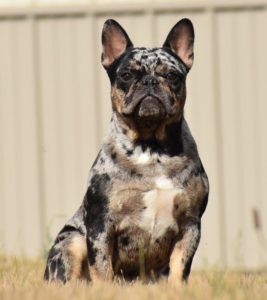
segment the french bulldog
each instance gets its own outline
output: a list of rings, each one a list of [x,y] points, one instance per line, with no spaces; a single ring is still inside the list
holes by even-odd
[[[102,64],[106,70],[111,84],[112,115],[107,136],[89,174],[87,191],[80,207],[59,233],[49,253],[44,278],[49,281],[60,281],[64,283],[76,279],[93,281],[121,278],[131,281],[143,277],[149,280],[157,280],[163,276],[167,277],[168,282],[178,282],[187,281],[190,271],[193,258],[199,244],[201,231],[201,218],[207,205],[209,189],[208,179],[200,159],[196,145],[184,117],[184,106],[186,98],[186,81],[187,75],[193,64],[194,29],[190,19],[182,19],[172,28],[161,48],[135,48],[124,29],[114,20],[109,19],[105,22],[102,33]]]

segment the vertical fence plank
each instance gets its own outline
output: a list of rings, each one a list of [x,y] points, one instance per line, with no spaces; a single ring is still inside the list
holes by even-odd
[[[260,219],[260,226],[257,231],[257,236],[260,248],[260,266],[267,268],[267,256],[266,252],[267,246],[267,221],[265,217],[267,210],[267,188],[266,190],[267,182],[267,172],[266,174],[267,164],[266,156],[267,150],[267,132],[266,109],[266,79],[267,61],[266,57],[267,49],[267,38],[265,34],[265,30],[267,27],[267,10],[261,10],[254,13],[253,23],[254,25],[253,30],[254,28],[252,43],[252,52],[253,60],[255,63],[255,89],[253,102],[255,106],[255,112],[257,125],[257,129],[255,133],[256,137],[255,151],[256,167],[256,179],[258,195],[259,199],[255,208],[258,211]]]
[[[56,100],[59,106],[58,117],[59,134],[57,138],[60,144],[59,155],[61,158],[61,164],[60,177],[61,183],[60,212],[67,218],[71,217],[71,213],[76,209],[75,204],[77,193],[76,186],[77,188],[77,157],[75,149],[77,144],[76,133],[78,124],[75,115],[76,107],[75,102],[79,99],[76,99],[75,86],[75,78],[78,74],[74,68],[77,63],[74,59],[74,46],[75,40],[74,31],[75,19],[67,18],[57,19],[55,30],[57,33],[57,37],[55,53],[57,59],[56,63],[58,70],[58,97]]]
[[[2,73],[1,80],[2,85],[1,90],[1,118],[2,122],[1,126],[2,156],[1,155],[4,177],[3,197],[4,205],[4,225],[7,230],[5,236],[5,247],[8,252],[13,253],[22,253],[28,255],[36,255],[40,253],[41,243],[40,237],[39,202],[38,159],[37,160],[36,129],[35,106],[34,90],[32,88],[34,83],[32,54],[33,54],[31,27],[31,23],[27,20],[22,19],[14,21],[4,22],[1,25],[1,39],[2,47],[1,56],[3,60],[1,64]]]
[[[22,237],[23,252],[30,256],[36,255],[40,253],[42,243],[41,239],[39,189],[38,156],[37,152],[38,148],[36,142],[37,133],[35,87],[34,60],[33,45],[32,24],[31,20],[28,19],[17,22],[14,34],[16,38],[16,55],[17,59],[16,63],[17,89],[16,101],[17,113],[17,128],[18,134],[17,139],[18,145],[17,170],[19,178],[18,187],[18,200],[20,203],[20,209],[19,214],[21,214],[23,232]]]
[[[95,89],[97,80],[95,72],[95,42],[93,34],[94,28],[94,20],[92,16],[88,16],[84,18],[78,18],[75,23],[74,42],[75,47],[74,49],[75,71],[76,75],[74,79],[76,88],[75,104],[76,108],[76,121],[78,124],[79,128],[76,133],[77,135],[77,143],[76,148],[78,159],[78,192],[81,196],[76,200],[80,202],[85,191],[85,187],[89,170],[94,161],[99,150],[98,140],[99,138],[98,134],[99,120],[97,117],[98,113]]]
[[[13,53],[14,49],[13,30],[12,26],[13,22],[9,21],[2,21],[0,26],[1,40],[1,67],[0,71],[1,77],[1,100],[0,102],[1,106],[0,110],[1,134],[1,172],[3,179],[3,189],[1,189],[1,203],[3,211],[3,225],[5,229],[5,234],[3,244],[4,251],[13,254],[21,252],[22,248],[18,244],[21,234],[18,229],[22,226],[19,216],[17,190],[17,176],[16,169],[17,157],[16,128],[17,130],[16,122],[15,95],[14,95],[16,87],[14,79],[15,70]],[[11,225],[9,220],[12,220]]]
[[[254,47],[252,44],[252,35],[254,34],[252,20],[252,16],[253,12],[248,11],[238,14],[236,17],[237,34],[236,38],[237,42],[237,52],[236,63],[239,73],[236,80],[238,91],[238,97],[240,120],[240,127],[241,143],[238,151],[241,156],[242,161],[241,172],[241,176],[242,184],[240,192],[240,211],[242,214],[243,219],[241,225],[243,227],[244,253],[244,264],[249,268],[253,267],[255,268],[260,264],[259,257],[259,246],[253,225],[253,208],[257,205],[259,200],[257,187],[257,173],[255,161],[256,154],[255,150],[256,126],[256,114],[254,102],[254,91],[256,82],[254,80],[255,67],[253,53],[254,55]],[[256,253],[252,257],[250,253]]]
[[[60,154],[62,150],[59,140],[61,133],[61,128],[59,127],[61,114],[61,108],[59,104],[59,91],[58,93],[59,78],[58,61],[56,49],[57,37],[56,24],[57,20],[53,19],[39,19],[37,29],[38,43],[39,58],[40,98],[40,104],[42,123],[42,135],[43,137],[41,159],[43,163],[44,177],[44,200],[45,198],[44,208],[46,243],[55,235],[63,224],[64,220],[61,209],[62,185],[61,173],[62,171],[62,155]]]
[[[99,120],[96,116],[96,110],[95,87],[93,83],[95,79],[93,58],[91,50],[93,44],[92,39],[91,19],[81,18],[69,18],[53,19],[55,20],[43,19],[39,20],[39,39],[41,88],[41,97],[43,116],[44,154],[46,195],[45,199],[46,207],[46,221],[51,227],[46,229],[50,237],[54,236],[67,219],[73,214],[80,204],[85,190],[88,171],[97,153],[98,125]]]
[[[258,206],[260,196],[259,195],[256,163],[257,151],[255,148],[256,140],[256,135],[258,131],[257,113],[255,109],[255,85],[256,83],[254,75],[256,71],[255,66],[255,62],[258,58],[253,55],[255,52],[253,41],[253,34],[254,36],[252,17],[253,12],[224,12],[218,17],[219,27],[220,74],[221,106],[222,113],[223,139],[222,144],[224,155],[225,194],[227,223],[227,237],[229,250],[228,261],[229,265],[238,267],[245,266],[249,268],[255,268],[261,265],[259,257],[259,244],[253,224],[253,209]]]

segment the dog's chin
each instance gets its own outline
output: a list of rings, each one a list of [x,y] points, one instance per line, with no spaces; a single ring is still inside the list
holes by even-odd
[[[142,100],[139,104],[134,111],[134,116],[137,127],[143,127],[147,129],[152,129],[158,126],[158,125],[164,118],[166,114],[166,111],[164,107],[160,101],[156,98],[151,96],[148,96]]]

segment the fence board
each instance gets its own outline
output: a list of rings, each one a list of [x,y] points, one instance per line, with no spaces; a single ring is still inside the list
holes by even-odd
[[[260,247],[260,259],[262,266],[266,267],[267,265],[266,249],[267,245],[267,221],[265,217],[267,210],[267,191],[266,187],[267,183],[267,172],[266,174],[267,164],[266,156],[267,150],[267,132],[266,109],[266,79],[267,61],[266,57],[267,49],[267,43],[263,43],[264,32],[267,25],[267,10],[255,12],[253,20],[254,30],[252,43],[253,47],[253,52],[252,56],[255,64],[255,72],[254,76],[255,80],[255,88],[253,98],[253,102],[255,106],[256,121],[257,127],[255,132],[256,138],[255,150],[256,168],[256,172],[255,176],[257,185],[256,187],[258,192],[257,197],[259,197],[256,208],[259,214],[260,220],[260,226],[258,230],[257,236]]]
[[[3,242],[2,240],[4,250],[13,254],[16,252],[19,235],[18,228],[21,228],[20,225],[18,205],[17,188],[17,175],[16,171],[17,153],[16,135],[15,104],[14,74],[15,68],[12,50],[14,51],[12,28],[12,21],[6,21],[1,23],[0,29],[1,37],[1,88],[0,92],[1,96],[0,123],[1,121],[1,172],[3,179],[3,183],[1,191],[1,199],[3,211],[3,226],[6,230]],[[11,227],[9,220],[13,220]]]
[[[0,23],[1,31],[1,74],[1,118],[2,122],[1,127],[1,139],[2,149],[1,162],[4,181],[1,199],[4,203],[4,213],[3,217],[4,223],[4,228],[8,229],[5,235],[5,243],[4,247],[8,252],[15,253],[23,253],[29,255],[36,255],[40,253],[41,244],[40,235],[40,212],[38,199],[39,195],[38,167],[36,137],[36,126],[34,90],[32,86],[34,82],[33,77],[33,63],[32,56],[33,52],[32,41],[31,23],[18,20],[14,22],[8,21]]]

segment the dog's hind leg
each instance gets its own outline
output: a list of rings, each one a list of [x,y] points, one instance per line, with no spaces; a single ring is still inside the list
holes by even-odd
[[[64,283],[68,281],[77,279],[84,280],[89,280],[89,276],[88,259],[86,241],[86,235],[84,227],[79,224],[79,227],[74,217],[63,228],[58,235],[53,246],[52,247],[49,252],[44,277],[44,279],[50,282],[53,281],[58,281]]]

